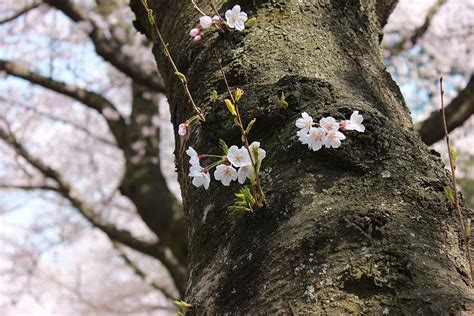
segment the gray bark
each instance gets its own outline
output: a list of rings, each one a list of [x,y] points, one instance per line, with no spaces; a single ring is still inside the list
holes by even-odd
[[[226,91],[212,52],[217,51],[221,57],[231,86],[246,91],[239,105],[245,122],[258,118],[250,138],[261,142],[268,154],[263,164],[263,184],[267,197],[267,206],[254,214],[231,216],[226,208],[231,204],[238,185],[227,188],[212,182],[209,191],[193,187],[187,177],[188,167],[187,156],[177,151],[177,164],[182,188],[189,243],[189,273],[186,301],[194,305],[196,313],[267,314],[303,314],[372,313],[440,315],[474,310],[473,292],[468,283],[468,268],[455,215],[442,190],[450,181],[438,156],[431,153],[416,135],[401,93],[384,67],[379,40],[384,17],[377,16],[381,4],[375,1],[249,1],[239,3],[246,12],[258,19],[258,25],[243,32],[208,33],[202,43],[194,44],[187,33],[196,24],[199,14],[188,1],[148,1],[178,67],[189,79],[191,91],[205,112],[206,121],[193,131],[188,143],[202,153],[217,153],[218,138],[224,139],[230,144],[239,144],[239,134],[222,102],[210,100],[213,88],[224,98]],[[303,110],[318,118],[331,114],[338,119],[347,118],[355,109],[365,116],[366,133],[351,134],[341,148],[312,152],[296,140],[294,122]],[[156,44],[154,52],[167,87],[175,128],[192,115],[181,86]],[[137,27],[151,37],[151,29],[140,0],[132,0],[132,7],[138,16]],[[222,16],[235,2],[214,1]],[[275,99],[284,92],[290,107],[284,111]],[[212,12],[206,1],[198,1],[205,12]]]

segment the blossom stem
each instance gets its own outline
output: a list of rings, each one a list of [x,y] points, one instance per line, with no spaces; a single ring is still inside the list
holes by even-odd
[[[215,56],[219,65],[222,76],[230,98],[235,107],[237,122],[239,127],[241,131],[242,136],[243,144],[247,151],[249,155],[252,167],[254,171],[256,186],[252,185],[253,194],[256,201],[261,202],[265,201],[265,196],[261,186],[259,172],[258,174],[257,166],[249,147],[248,139],[247,134],[243,125],[237,103],[236,103],[227,80],[225,73],[219,58],[216,52],[214,51]],[[258,195],[256,189],[258,189]]]
[[[163,47],[164,52],[174,71],[177,75],[182,73],[178,69],[167,47],[167,45],[153,17],[149,22],[151,23]],[[196,104],[190,92],[187,81],[186,77],[183,76],[183,78],[179,78],[182,84],[189,101],[201,121],[205,121],[205,117],[202,113],[202,111]],[[142,4],[149,15],[153,16],[153,11],[149,8],[147,4],[147,0],[142,0]]]
[[[219,155],[201,154],[203,155],[199,155],[199,158],[202,158],[200,157],[204,158],[208,157],[217,158],[223,159],[223,156]]]
[[[209,165],[204,168],[208,170],[208,171],[220,164],[226,162],[222,159],[220,160],[219,160],[210,164],[211,165]]]

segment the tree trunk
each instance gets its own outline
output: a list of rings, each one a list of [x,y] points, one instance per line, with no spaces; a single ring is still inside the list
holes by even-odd
[[[241,87],[245,92],[239,106],[245,122],[257,118],[250,139],[260,141],[268,156],[263,162],[263,187],[267,197],[266,207],[253,214],[232,216],[227,210],[239,185],[228,187],[212,182],[209,191],[191,186],[188,176],[188,157],[176,148],[177,162],[183,194],[189,244],[189,274],[186,301],[193,304],[197,313],[268,314],[278,313],[331,314],[339,313],[440,314],[474,311],[473,293],[468,284],[468,267],[456,217],[442,190],[450,181],[437,154],[432,153],[415,135],[409,113],[398,88],[384,68],[380,45],[381,22],[387,18],[376,15],[380,4],[375,1],[320,0],[316,1],[243,1],[239,3],[249,16],[257,18],[257,25],[243,32],[209,33],[196,45],[187,34],[197,24],[199,14],[188,1],[158,0],[148,2],[179,69],[187,76],[193,96],[204,109],[206,121],[193,130],[188,143],[200,153],[218,153],[218,141],[220,137],[230,144],[240,145],[240,135],[222,101],[214,101],[209,97],[214,88],[223,99],[228,96],[213,52],[220,54],[231,88]],[[314,152],[297,142],[295,121],[304,110],[315,118],[330,115],[338,119],[348,118],[353,110],[359,110],[365,118],[366,133],[350,135],[340,148]],[[154,52],[168,89],[174,128],[193,114],[180,84],[157,44]],[[138,17],[137,26],[151,38],[151,28],[140,0],[134,0],[131,5]],[[233,6],[223,1],[214,1],[221,15]],[[290,106],[287,110],[282,109],[278,100],[283,92]],[[206,1],[199,1],[200,8],[212,15],[212,11]]]

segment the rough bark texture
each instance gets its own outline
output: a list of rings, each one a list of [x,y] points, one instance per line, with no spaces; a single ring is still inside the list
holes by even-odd
[[[212,183],[209,191],[192,187],[187,176],[188,162],[186,156],[177,151],[177,161],[183,193],[189,243],[189,274],[186,301],[194,305],[196,313],[267,314],[298,314],[373,313],[438,315],[473,310],[473,291],[468,287],[467,265],[455,215],[442,190],[450,182],[437,154],[431,153],[415,134],[410,117],[399,90],[385,69],[379,44],[381,31],[376,1],[239,1],[242,8],[258,20],[258,25],[243,32],[207,33],[203,43],[194,44],[186,33],[196,25],[199,15],[188,1],[158,0],[149,2],[178,67],[188,77],[192,93],[205,110],[206,122],[194,129],[188,143],[202,153],[217,153],[219,137],[231,144],[239,144],[239,135],[222,101],[210,101],[213,88],[224,98],[226,91],[213,55],[215,49],[221,57],[231,86],[244,88],[245,93],[240,106],[245,122],[258,118],[250,139],[260,141],[268,153],[263,165],[263,184],[267,197],[267,208],[245,216],[231,216],[226,208],[231,204],[238,185],[227,187]],[[365,117],[366,133],[351,134],[341,148],[312,152],[296,140],[294,122],[303,110],[316,117],[331,115],[339,119],[349,116],[353,110],[359,110]],[[178,80],[162,55],[160,47],[155,45],[155,55],[168,89],[174,127],[192,114]],[[140,1],[136,0],[131,4],[138,17],[137,27],[151,37],[151,29]],[[236,2],[215,1],[221,15]],[[290,107],[284,111],[276,99],[284,92]],[[199,1],[201,8],[212,13],[206,1]]]

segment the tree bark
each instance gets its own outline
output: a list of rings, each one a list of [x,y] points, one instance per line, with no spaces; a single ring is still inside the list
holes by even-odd
[[[263,186],[267,196],[266,207],[253,214],[233,216],[227,210],[239,185],[224,187],[213,181],[209,191],[193,187],[188,178],[188,157],[177,149],[177,163],[183,195],[189,243],[189,273],[186,301],[194,305],[195,313],[224,314],[326,314],[351,313],[439,315],[473,310],[473,291],[469,286],[468,267],[455,214],[443,193],[450,180],[438,156],[431,153],[416,135],[401,93],[385,69],[379,43],[382,17],[377,16],[378,1],[321,0],[317,1],[240,1],[240,5],[259,24],[242,32],[208,33],[201,43],[195,44],[188,35],[189,30],[197,25],[199,14],[188,1],[158,0],[148,2],[178,67],[188,78],[190,89],[198,104],[204,108],[206,120],[193,130],[188,143],[200,153],[218,153],[218,139],[223,138],[230,144],[240,145],[240,135],[222,101],[213,101],[210,96],[214,88],[223,99],[227,94],[213,52],[220,54],[231,88],[241,87],[246,92],[239,105],[245,122],[258,119],[249,138],[260,141],[268,156],[263,162]],[[355,109],[364,114],[366,130],[364,134],[351,134],[341,147],[313,152],[297,141],[295,121],[304,110],[315,118],[330,115],[338,119],[348,118]],[[167,87],[175,128],[192,115],[179,81],[162,54],[161,47],[156,43],[154,53]],[[152,31],[140,0],[132,0],[131,5],[138,18],[136,25],[151,38]],[[223,1],[214,1],[221,15],[233,5]],[[278,99],[283,92],[290,106],[287,110],[281,109]],[[199,1],[200,7],[211,15],[212,11],[206,1]]]

